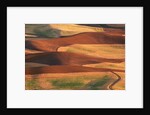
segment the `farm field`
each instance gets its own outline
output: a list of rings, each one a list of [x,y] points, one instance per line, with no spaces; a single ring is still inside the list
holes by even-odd
[[[88,24],[26,24],[25,27],[25,89],[28,90],[125,90],[125,24],[104,24],[94,24],[96,25]]]
[[[109,72],[76,72],[75,74],[71,73],[63,73],[54,74],[50,73],[46,74],[39,74],[34,77],[36,75],[27,75],[26,78],[26,89],[41,89],[45,90],[52,89],[54,90],[59,89],[69,89],[86,90],[99,90],[97,89],[105,90],[109,90],[110,88],[111,83],[117,80],[117,79],[113,73]]]

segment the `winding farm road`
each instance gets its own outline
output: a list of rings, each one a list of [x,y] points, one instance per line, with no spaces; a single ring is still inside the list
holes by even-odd
[[[121,77],[116,73],[112,71],[111,72],[116,75],[117,79],[118,80],[116,80],[111,84],[107,87],[109,88],[107,89],[114,90],[113,87],[115,84],[121,80]]]

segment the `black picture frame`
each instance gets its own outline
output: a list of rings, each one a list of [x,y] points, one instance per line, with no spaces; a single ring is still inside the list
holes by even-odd
[[[149,111],[149,105],[150,101],[149,97],[150,97],[149,93],[150,83],[147,83],[150,81],[148,74],[146,74],[146,65],[145,61],[147,56],[145,56],[146,52],[146,49],[148,49],[148,44],[146,47],[147,37],[150,37],[148,34],[148,28],[150,24],[148,20],[150,20],[148,15],[149,8],[140,0],[133,0],[123,1],[117,0],[109,1],[111,0],[97,1],[85,1],[87,2],[81,1],[69,1],[71,2],[65,1],[47,1],[43,2],[43,0],[42,1],[28,0],[30,1],[25,0],[23,1],[15,0],[9,1],[5,0],[7,1],[2,1],[1,8],[0,10],[2,15],[0,19],[1,19],[1,33],[2,39],[0,39],[4,41],[1,42],[2,50],[3,56],[2,54],[3,65],[2,70],[3,74],[1,75],[1,79],[0,81],[1,87],[0,87],[2,92],[1,95],[1,109],[6,112],[8,110],[13,110],[11,109],[20,110],[31,110],[31,108],[20,108],[22,109],[16,108],[7,108],[7,7],[50,7],[56,7],[54,6],[63,7],[104,7],[108,6],[109,7],[143,7],[144,9],[144,22],[143,20],[144,29],[143,42],[144,40],[143,49],[143,67],[144,87],[144,92],[143,96],[144,96],[143,100],[144,104],[143,102],[144,107],[142,109],[134,108],[121,108],[123,109],[115,108],[72,108],[73,109],[81,109],[92,110],[94,109],[106,111],[111,110],[116,110],[113,112],[120,110],[127,110],[129,111],[134,110],[134,112]],[[32,108],[32,110],[52,110],[52,108],[37,108]],[[70,109],[68,108],[58,108],[61,109]],[[53,108],[54,109],[59,109],[57,108]]]

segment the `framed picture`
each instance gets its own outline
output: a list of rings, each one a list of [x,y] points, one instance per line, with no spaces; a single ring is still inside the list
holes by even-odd
[[[71,108],[78,109],[124,109],[143,109],[144,105],[143,101],[143,86],[144,82],[143,69],[143,5],[129,7],[125,6],[119,7],[115,6],[111,7],[106,5],[102,6],[73,6],[69,5],[65,6],[57,6],[55,5],[43,7],[33,6],[31,4],[27,7],[16,7],[10,4],[5,5],[5,14],[7,17],[7,31],[5,39],[7,35],[7,80],[5,77],[7,94],[6,97],[7,103],[5,104],[7,109],[14,109],[19,108],[34,109],[38,108],[43,109],[52,109],[56,108],[63,109]]]

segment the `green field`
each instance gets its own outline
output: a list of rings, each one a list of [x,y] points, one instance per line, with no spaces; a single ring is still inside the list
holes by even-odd
[[[43,89],[43,90],[50,89],[54,90],[58,89],[57,90],[61,89],[66,90],[74,90],[72,89],[81,90],[96,90],[100,89],[103,90],[107,90],[107,87],[106,87],[110,82],[114,81],[114,78],[110,76],[107,75],[103,76],[84,76],[72,77],[52,78],[41,78],[44,83],[48,85],[44,87],[40,84],[41,80],[37,78],[27,79],[26,80],[26,89],[30,90]]]

